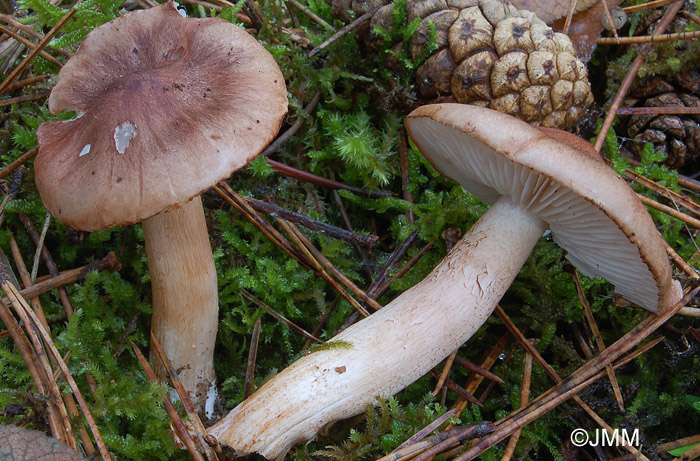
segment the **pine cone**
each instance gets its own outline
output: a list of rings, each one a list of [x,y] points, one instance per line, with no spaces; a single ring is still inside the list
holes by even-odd
[[[407,0],[406,14],[409,25],[416,18],[422,19],[417,30],[409,40],[408,47],[412,59],[419,62],[429,50],[432,34],[437,48],[418,68],[416,74],[416,87],[424,103],[452,101],[489,107],[518,117],[532,124],[568,129],[574,127],[592,103],[593,99],[584,64],[576,58],[572,43],[566,35],[554,32],[533,13],[517,9],[511,5],[497,0]],[[381,6],[373,16],[364,33],[365,41],[375,49],[383,46],[382,39],[372,32],[379,26],[390,31],[394,19],[392,3]],[[333,10],[338,16],[346,19],[350,17],[348,4],[356,17],[379,6],[384,0],[333,0]]]
[[[628,135],[631,140],[627,142],[628,149],[640,157],[646,141],[653,143],[656,150],[663,152],[668,156],[665,163],[669,166],[691,174],[700,168],[700,116],[695,115],[644,114],[629,116],[626,127]],[[700,107],[700,97],[697,96],[700,89],[700,72],[691,71],[676,75],[671,81],[660,77],[650,78],[637,85],[630,93],[633,99],[628,99],[626,105],[638,107]]]

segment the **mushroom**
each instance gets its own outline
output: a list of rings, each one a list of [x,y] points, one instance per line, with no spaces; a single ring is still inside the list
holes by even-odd
[[[275,137],[287,109],[286,89],[283,77],[273,57],[248,32],[219,18],[183,18],[172,1],[146,10],[129,13],[95,29],[87,37],[76,54],[62,67],[48,102],[50,112],[76,111],[77,115],[73,120],[42,124],[37,131],[39,150],[35,163],[36,183],[46,209],[56,218],[74,228],[91,231],[142,222],[153,296],[152,332],[179,373],[184,386],[200,410],[215,397],[213,356],[218,320],[217,278],[200,193],[251,161]]]
[[[606,277],[625,298],[651,311],[664,311],[680,296],[672,287],[671,272],[663,242],[646,210],[626,182],[597,157],[569,145],[572,136],[557,131],[555,137],[510,116],[488,109],[458,103],[419,107],[405,119],[412,140],[433,165],[492,206],[426,278],[375,313],[332,338],[328,344],[350,343],[350,347],[332,347],[306,355],[273,378],[208,431],[221,443],[243,453],[257,452],[268,458],[281,457],[295,443],[313,437],[325,424],[360,413],[378,397],[387,398],[419,378],[472,336],[487,319],[548,227],[555,241],[567,251],[569,260],[587,275]]]

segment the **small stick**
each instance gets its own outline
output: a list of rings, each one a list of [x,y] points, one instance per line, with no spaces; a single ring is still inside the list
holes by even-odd
[[[21,43],[25,46],[30,49],[35,49],[36,45],[19,34],[8,28],[4,26],[0,25],[0,32],[4,33],[8,35]],[[40,51],[38,55],[60,68],[64,65],[51,55],[44,51]]]
[[[31,326],[31,322],[25,310],[23,309],[24,305],[20,302],[20,298],[16,296],[14,291],[9,290],[8,286],[15,286],[8,282],[3,282],[2,288],[18,316],[22,322],[26,333],[33,347],[40,366],[44,373],[45,381],[50,394],[55,399],[53,403],[57,409],[61,419],[64,432],[59,440],[74,449],[78,448],[75,440],[67,410],[62,398],[61,392],[55,379],[54,374],[45,351],[38,334]]]
[[[422,249],[411,258],[392,276],[387,280],[376,290],[377,298],[381,297],[390,287],[392,283],[405,275],[432,247],[436,241],[436,238],[426,244]]]
[[[522,407],[526,405],[529,401],[531,381],[532,371],[532,366],[533,358],[531,354],[526,351],[523,358],[523,372],[521,384],[521,392],[519,405]],[[517,429],[511,436],[501,459],[501,461],[508,461],[512,459],[514,453],[522,431]]]
[[[418,231],[413,231],[395,250],[383,266],[380,272],[367,289],[367,294],[375,299],[379,298],[378,294],[381,288],[384,284],[388,276],[388,272],[396,266],[415,242],[418,236]]]
[[[686,115],[696,115],[700,114],[700,107],[684,106],[659,106],[657,107],[623,107],[618,109],[617,114],[620,115],[637,115],[635,114],[644,115],[648,114],[659,115],[668,114],[675,115],[673,114]]]
[[[279,136],[266,148],[263,151],[260,155],[266,157],[277,151],[280,147],[286,143],[290,138],[294,136],[304,123],[305,118],[300,116],[299,117],[296,122],[283,133]],[[308,104],[304,107],[303,112],[310,114],[316,107],[320,100],[321,93],[318,90],[312,97]]]
[[[432,447],[413,460],[415,461],[429,461],[435,456],[459,444],[462,440],[481,437],[492,432],[495,428],[493,424],[489,422],[482,422],[477,424],[465,427],[461,431],[456,434],[452,435],[440,443]]]
[[[358,195],[374,198],[394,196],[393,192],[368,190],[352,186],[319,176],[313,174],[284,164],[271,159],[267,159],[268,164],[271,166],[273,170],[283,175],[331,189],[342,189],[347,190]]]
[[[31,277],[32,283],[35,282],[38,270],[39,262],[44,244],[44,241],[47,233],[51,218],[51,214],[47,211],[43,227],[37,244],[32,266]]]
[[[205,461],[195,446],[193,441],[184,425],[183,421],[177,413],[167,394],[161,394],[164,407],[180,440],[184,443],[188,451],[193,458],[198,461]],[[143,354],[133,341],[130,341],[131,345],[149,380],[154,383],[158,382],[157,378],[151,367]]]
[[[324,266],[331,271],[334,276],[360,298],[362,302],[363,302],[375,310],[380,310],[383,306],[376,301],[356,285],[346,276],[340,271],[307,239],[305,235],[298,230],[291,222],[289,225],[292,230],[301,241],[311,252],[318,261]]]
[[[8,92],[41,82],[50,76],[47,74],[31,77],[15,82],[8,86],[7,90]]]
[[[265,303],[246,290],[241,287],[240,291],[243,296],[268,312],[273,317],[286,325],[291,329],[297,332],[307,338],[319,344],[323,343],[323,341],[315,337],[302,328],[300,327],[277,312]]]
[[[673,450],[673,449],[700,442],[700,434],[665,443],[658,446],[653,451],[658,454],[661,454],[667,451]]]
[[[477,365],[472,363],[457,355],[455,358],[455,363],[458,365],[484,377],[485,378],[503,385],[504,381],[500,377],[493,373]]]
[[[578,1],[579,0],[570,0],[568,9],[564,25],[562,30],[562,34],[563,33],[568,35],[568,33],[574,13],[575,13]]]
[[[680,256],[668,243],[665,239],[662,239],[667,253],[671,258],[675,265],[683,271],[687,275],[696,280],[700,279],[700,274],[684,260]],[[681,309],[682,314],[683,309]]]
[[[700,192],[700,182],[698,181],[683,175],[678,175],[678,181],[679,185],[685,188],[698,192]],[[638,166],[642,163],[633,158],[628,158],[629,163],[634,166]]]
[[[443,431],[422,441],[417,442],[402,448],[400,447],[395,450],[391,453],[379,459],[378,461],[394,461],[411,459],[421,452],[435,446],[451,437],[461,434],[471,426],[458,426]],[[491,423],[479,423],[485,427]],[[472,437],[479,437],[475,433]]]
[[[583,307],[586,318],[592,333],[595,339],[598,351],[602,352],[606,347],[600,334],[600,332],[582,287],[577,271],[574,269],[571,273],[574,284],[580,301]],[[606,369],[620,412],[625,413],[623,398],[615,375],[611,364],[607,364]]]
[[[610,11],[607,4],[606,0],[600,0],[603,7],[603,11],[606,18],[613,34],[613,40],[619,44],[621,39],[619,37]]]
[[[454,415],[456,409],[453,408],[445,413],[439,417],[405,441],[395,449],[392,453],[394,453],[404,448],[412,445],[422,440],[439,427],[446,421]]]
[[[254,225],[267,237],[284,252],[289,256],[298,261],[304,267],[310,270],[313,270],[311,262],[307,260],[301,252],[296,248],[273,227],[266,221],[238,194],[224,182],[220,182],[218,185],[211,188],[215,191],[226,201],[235,208],[250,222]]]
[[[377,7],[370,10],[369,11],[342,28],[315,48],[308,53],[307,57],[311,58],[349,32],[371,19],[372,17],[380,7]]]
[[[9,240],[11,252],[21,279],[25,288],[32,286],[31,277],[27,269],[23,259],[18,245],[13,235],[11,235]],[[40,320],[47,330],[49,329],[47,321],[40,302],[37,296],[25,296],[23,293],[23,297],[30,300],[32,307]]]
[[[247,399],[253,392],[255,369],[258,346],[261,327],[261,320],[259,317],[255,323],[251,338],[248,358],[244,384],[243,400]]]
[[[5,93],[6,89],[24,70],[27,66],[38,54],[53,38],[64,25],[70,20],[77,10],[72,7],[58,22],[39,42],[36,46],[13,70],[0,84],[0,94]]]
[[[40,40],[43,38],[43,35],[35,30],[31,27],[24,24],[16,20],[13,16],[5,14],[0,14],[0,20],[11,26],[15,27],[19,30],[28,34]],[[58,53],[67,58],[73,57],[71,56],[74,54],[61,48],[58,48],[53,50]]]
[[[336,29],[308,8],[296,0],[287,0],[287,2],[291,4],[300,10],[315,22],[329,31],[336,32]]]
[[[408,148],[408,145],[405,132],[402,129],[399,139],[398,151],[399,155],[403,196],[404,200],[410,203],[413,203],[413,195],[410,189],[410,165],[407,152]],[[405,212],[409,223],[414,224],[415,222],[415,216],[413,210],[410,209]]]
[[[6,176],[12,172],[17,168],[28,160],[35,156],[38,152],[38,148],[35,147],[24,154],[14,161],[9,165],[0,171],[0,179]]]
[[[517,429],[525,426],[543,414],[554,408],[589,385],[596,380],[605,375],[605,371],[597,372],[609,363],[621,357],[671,318],[679,309],[687,304],[700,290],[700,286],[694,286],[678,303],[661,313],[652,314],[625,335],[577,370],[571,375],[533,400],[526,406],[514,412],[509,416],[500,421],[496,430],[457,459],[456,461],[464,461],[472,459]]]
[[[0,101],[0,107],[6,107],[16,103],[20,103],[33,101],[42,99],[48,97],[50,94],[50,92],[43,92],[39,93],[19,96],[12,98],[4,99]]]
[[[23,307],[25,312],[29,315],[35,327],[40,334],[44,342],[45,346],[53,355],[57,364],[62,371],[68,384],[72,390],[85,417],[89,427],[97,444],[99,451],[104,460],[111,460],[110,455],[93,418],[86,401],[84,399],[68,368],[54,344],[50,335],[43,326],[34,313],[19,294],[14,286],[7,282],[3,282],[2,287],[6,293],[10,292],[19,301],[19,305]]]
[[[474,404],[480,407],[483,406],[480,400],[475,397],[474,395],[457,384],[452,380],[447,377],[444,381],[444,386],[450,390],[458,394],[459,398]],[[436,368],[434,368],[429,371],[430,375],[436,378],[440,378],[442,373]],[[458,409],[452,408],[456,411]]]
[[[33,224],[26,215],[22,213],[18,213],[18,217],[36,245],[39,247],[40,236]],[[50,274],[54,277],[59,275],[58,269],[52,257],[45,246],[41,245],[41,253],[43,257]],[[58,287],[59,295],[65,310],[67,317],[71,316],[73,312],[72,304],[64,287]]]
[[[26,299],[34,298],[42,294],[65,285],[85,278],[91,271],[119,270],[121,266],[120,262],[114,253],[110,252],[107,256],[97,261],[80,267],[64,271],[58,275],[44,280],[32,285],[25,285],[25,288],[18,292]]]
[[[637,194],[642,203],[655,209],[663,212],[695,228],[700,229],[700,220],[689,216],[679,211],[674,208],[662,204],[641,194]]]
[[[594,149],[599,152],[608,133],[613,123],[615,117],[632,83],[645,59],[645,55],[651,45],[645,44],[639,51],[639,55],[630,68],[625,78],[624,78],[604,120],[599,133],[594,144]],[[656,29],[657,33],[662,34],[670,24],[683,6],[684,2],[680,1],[670,7],[665,13]]]
[[[346,210],[341,197],[337,190],[335,189],[331,191],[334,200],[337,206],[338,211],[347,229],[352,232],[355,231]],[[356,250],[362,261],[362,266],[365,271],[370,278],[372,277],[373,273],[368,262],[366,251],[364,251],[357,245],[355,245]]]
[[[676,204],[681,206],[700,216],[700,206],[692,200],[672,191],[665,187],[660,185],[653,181],[629,169],[625,169],[625,176],[633,181],[638,183],[662,196]]]
[[[221,13],[222,9],[223,9],[221,6],[215,5],[205,1],[199,0],[182,0],[186,3],[188,3],[194,5],[201,6],[208,9],[214,9],[217,13]]]
[[[700,31],[691,31],[689,32],[685,32],[662,34],[657,34],[645,36],[624,37],[615,39],[616,38],[602,37],[596,40],[596,45],[618,45],[651,43],[657,43],[678,40],[686,40],[700,38]],[[684,112],[660,112],[663,113],[686,113]],[[637,113],[658,113],[656,112],[647,112],[641,111]],[[692,111],[688,113],[698,113],[693,111]],[[621,113],[618,108],[618,114]]]
[[[177,372],[158,342],[152,331],[150,335],[151,342],[163,366],[167,372],[171,382],[178,394],[185,410],[196,434],[199,447],[205,454],[209,461],[219,460],[210,446],[203,440],[206,435],[206,431],[200,419],[188,394],[178,376]]]
[[[274,217],[278,217],[290,222],[293,222],[313,231],[319,232],[330,237],[342,240],[371,249],[375,248],[379,239],[376,235],[364,235],[352,232],[314,219],[296,212],[287,209],[275,204],[250,197],[242,196],[253,208]]]
[[[670,4],[680,0],[656,0],[645,3],[637,5],[629,6],[621,9],[627,13],[631,13],[647,9],[651,9]]]
[[[278,218],[277,217],[277,222],[285,231],[298,247],[307,260],[311,261],[312,269],[331,285],[356,311],[364,317],[370,316],[365,308],[361,305],[340,286],[337,281],[330,276],[321,264],[317,258],[300,239],[298,233],[294,231],[292,227],[294,225]]]
[[[436,397],[444,385],[450,371],[456,355],[459,349],[455,349],[447,358],[443,369],[439,376],[438,381],[433,392],[433,397]]]
[[[9,309],[5,303],[0,300],[0,319],[8,329],[8,333],[13,339],[23,359],[40,395],[45,396],[49,395],[44,384],[45,376],[37,363],[37,358],[28,339]],[[44,403],[47,413],[48,423],[53,437],[58,440],[63,440],[65,432],[57,409],[52,400],[46,399]]]

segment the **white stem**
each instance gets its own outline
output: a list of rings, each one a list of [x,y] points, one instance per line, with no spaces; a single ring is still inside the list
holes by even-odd
[[[215,381],[213,357],[218,321],[218,302],[217,279],[201,198],[197,197],[191,201],[171,211],[154,216],[143,222],[144,236],[153,297],[152,332],[178,373],[179,377],[198,410],[203,410],[211,387]],[[159,377],[167,383],[165,371],[160,366],[153,366]],[[151,358],[156,356],[152,347]],[[151,360],[155,365],[159,360]]]
[[[241,453],[259,453],[269,459],[280,457],[295,443],[312,438],[325,424],[360,413],[378,397],[385,398],[399,391],[423,375],[473,335],[489,316],[517,274],[546,227],[542,220],[503,197],[480,219],[427,278],[402,294],[382,309],[354,325],[330,340],[351,342],[352,348],[334,348],[313,353],[300,359],[276,376],[209,430],[218,441]]]

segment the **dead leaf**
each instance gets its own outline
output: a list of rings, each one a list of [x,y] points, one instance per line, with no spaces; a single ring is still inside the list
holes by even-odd
[[[569,36],[577,52],[578,57],[583,63],[587,63],[596,47],[596,42],[601,35],[604,29],[601,19],[604,14],[604,9],[601,2],[597,2],[593,7],[574,15],[567,35]],[[565,17],[554,22],[552,26],[555,31],[561,31],[564,25]],[[611,9],[621,4],[623,0],[607,0],[607,7]]]
[[[83,457],[76,451],[67,446],[62,444],[57,440],[37,431],[29,430],[13,425],[0,425],[0,461],[74,461],[83,460]]]

